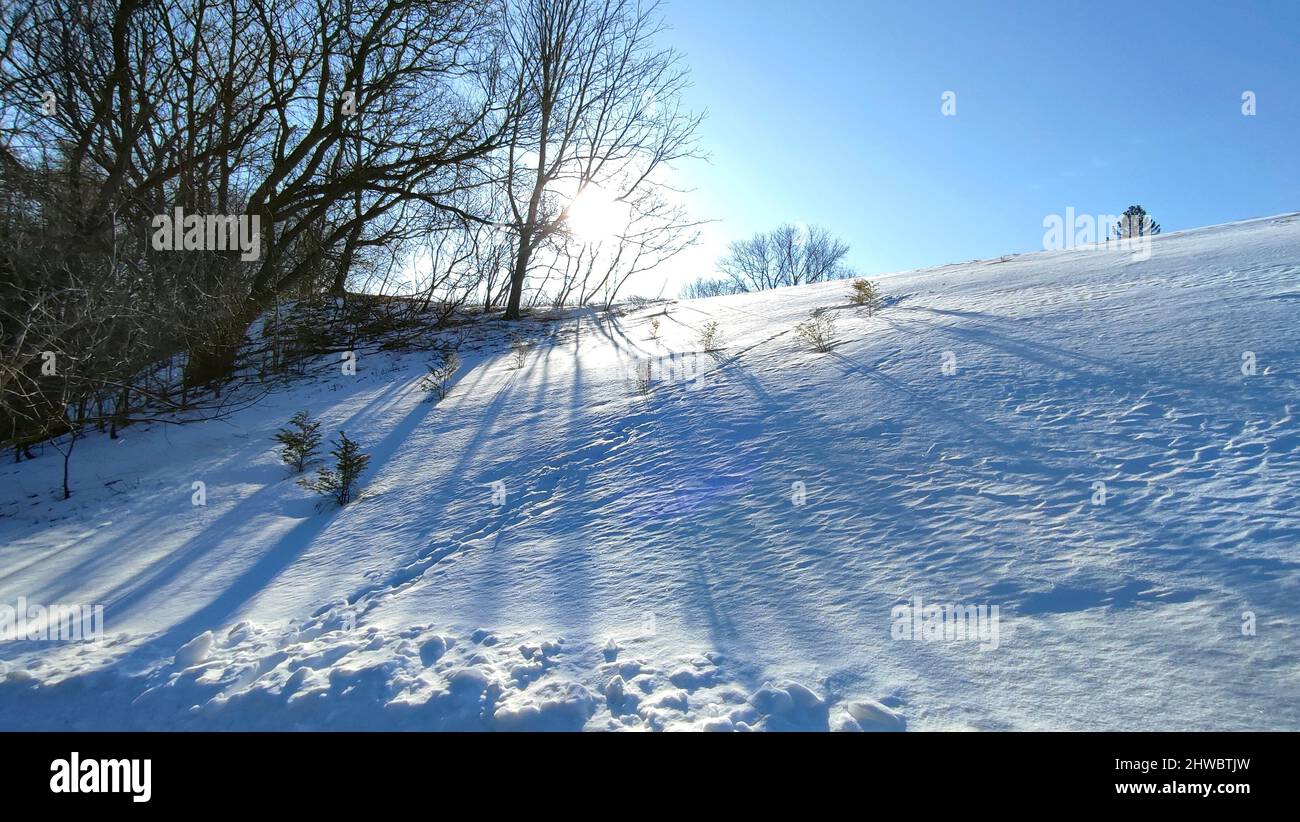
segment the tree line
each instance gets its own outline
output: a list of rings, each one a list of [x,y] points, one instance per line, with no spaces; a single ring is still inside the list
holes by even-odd
[[[629,277],[677,254],[695,239],[697,226],[672,198],[670,165],[701,154],[695,135],[701,118],[681,102],[689,74],[678,53],[662,44],[662,19],[654,3],[602,0],[14,0],[0,9],[0,437],[20,459],[30,443],[68,434],[68,449],[88,424],[109,429],[177,408],[225,409],[218,387],[234,375],[250,324],[289,303],[343,303],[355,294],[403,294],[403,311],[495,309],[514,320],[531,306],[613,301]],[[619,204],[620,224],[608,237],[582,237],[569,230],[568,210],[588,190]],[[235,220],[257,243],[236,247]]]

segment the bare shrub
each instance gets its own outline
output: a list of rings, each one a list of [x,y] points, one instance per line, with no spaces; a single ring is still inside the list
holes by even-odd
[[[520,337],[513,337],[511,343],[511,355],[513,364],[515,369],[522,369],[526,362],[531,349],[531,346],[528,341]]]
[[[697,336],[697,341],[701,349],[707,352],[717,351],[724,347],[722,335],[717,321],[711,319],[701,327]]]
[[[799,323],[796,327],[796,332],[799,337],[817,351],[824,353],[830,351],[834,344],[834,330],[835,323],[833,317],[826,313],[814,309],[806,321]]]

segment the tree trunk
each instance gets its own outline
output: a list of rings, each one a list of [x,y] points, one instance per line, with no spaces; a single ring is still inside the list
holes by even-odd
[[[511,275],[509,298],[504,316],[504,320],[518,320],[520,316],[520,309],[522,292],[530,255],[530,237],[527,231],[520,233],[519,248]]]
[[[69,474],[69,464],[73,449],[77,440],[77,432],[73,429],[69,434],[70,439],[67,450],[63,455],[63,499],[66,500],[70,498]]]
[[[110,424],[110,439],[117,439],[119,429],[125,425],[125,419],[128,412],[129,394],[129,384],[123,386],[115,407]]]
[[[223,338],[207,341],[203,347],[191,349],[188,353],[183,382],[185,388],[203,386],[223,381],[233,373],[238,353],[244,342],[247,329],[261,311],[261,303],[250,296],[229,328],[223,329]]]
[[[185,368],[184,383],[186,388],[203,386],[225,379],[233,372],[238,351],[242,343],[242,332],[239,340],[228,340],[213,341],[202,349],[193,349],[189,351]]]

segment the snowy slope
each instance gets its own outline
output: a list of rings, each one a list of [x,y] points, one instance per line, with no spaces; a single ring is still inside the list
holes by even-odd
[[[0,602],[103,603],[109,638],[97,643],[0,642],[0,728],[519,728],[1300,729],[1300,424],[1300,216],[1290,215],[1161,236],[1144,262],[1121,250],[1047,252],[888,276],[880,280],[890,305],[871,319],[848,305],[842,282],[660,306],[609,316],[579,311],[533,327],[538,341],[523,368],[514,368],[501,328],[485,324],[448,399],[432,405],[416,387],[424,355],[362,352],[356,377],[329,364],[225,422],[129,429],[118,442],[96,436],[76,446],[73,500],[55,501],[60,466],[54,456],[0,468]],[[342,427],[373,455],[362,500],[322,513],[277,463],[270,435],[297,409],[310,408],[331,435]],[[892,639],[892,607],[913,600],[1000,606],[999,646]],[[792,330],[814,308],[832,309],[839,344],[816,354]],[[716,355],[698,352],[698,329],[716,319],[727,347]],[[652,357],[650,390],[636,386],[636,358]],[[207,506],[191,505],[192,482],[206,483]],[[1255,614],[1255,636],[1243,635],[1243,611]],[[1255,374],[1242,374],[1243,353],[1255,353]]]

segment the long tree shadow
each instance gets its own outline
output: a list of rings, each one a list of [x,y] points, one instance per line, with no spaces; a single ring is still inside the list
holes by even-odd
[[[232,537],[251,522],[263,507],[263,501],[276,496],[284,490],[280,481],[268,483],[240,501],[189,539],[183,547],[160,559],[112,589],[104,596],[106,609],[116,614],[129,614],[135,606],[181,576],[188,569],[208,556],[214,549],[230,543]],[[403,396],[403,388],[410,389],[410,385],[398,383],[391,387],[349,416],[340,429],[345,430],[352,422],[366,418],[367,411],[378,405],[386,407]],[[70,584],[74,585],[94,568],[83,565],[69,572]],[[431,406],[414,408],[408,416],[408,429],[419,421],[409,422],[414,415],[422,419]],[[135,532],[145,535],[152,525],[145,521]],[[124,536],[119,542],[129,542]]]
[[[436,479],[442,491],[438,496],[440,504],[429,509],[425,515],[429,522],[436,523],[444,521],[455,503],[465,497],[450,490],[467,485],[467,471],[489,440],[495,424],[507,407],[515,386],[515,375],[513,371],[497,390],[493,397],[478,416],[474,430],[467,442],[460,449],[456,461]],[[467,529],[460,534],[433,540],[417,551],[413,560],[395,568],[381,578],[354,591],[347,599],[350,604],[364,604],[367,609],[373,606],[374,598],[400,591],[417,581],[431,566],[460,548],[464,541],[472,537],[472,529]]]
[[[909,326],[924,328],[962,340],[972,342],[1042,367],[1071,374],[1077,378],[1103,382],[1132,391],[1180,391],[1186,396],[1196,397],[1213,391],[1217,385],[1178,379],[1165,364],[1154,367],[1124,368],[1113,360],[1030,339],[1023,333],[1023,328],[1012,325],[1011,330],[1020,332],[1013,334],[998,328],[994,321],[997,317],[985,313],[937,309],[925,307],[906,307],[900,310],[956,317],[969,321],[961,325],[956,325],[885,317],[885,321],[902,333],[911,333]],[[984,322],[970,322],[974,318]]]
[[[548,507],[558,494],[573,494],[565,498],[565,524],[590,521],[582,516],[589,506],[581,497],[591,466],[582,457],[592,435],[602,427],[582,420],[586,405],[586,383],[579,352],[581,336],[578,331],[569,364],[570,382],[567,417],[558,442],[520,429],[512,457],[495,465],[516,491],[501,509],[494,509],[487,520],[462,528],[450,541],[457,543],[492,537],[492,545],[483,561],[485,570],[475,577],[473,600],[477,611],[484,619],[497,619],[508,600],[502,594],[519,589],[522,583],[509,575],[521,569],[507,555],[522,544],[558,541],[565,548],[538,563],[531,563],[521,577],[547,573],[563,580],[547,587],[563,597],[552,604],[561,608],[566,627],[585,632],[590,624],[594,581],[590,553],[593,547],[581,539],[572,541],[575,530],[581,534],[582,528],[567,527],[559,534],[553,533],[531,516],[538,506]],[[560,389],[552,373],[559,368],[553,363],[567,349],[557,342],[565,337],[558,333],[552,336],[557,343],[549,346],[534,365],[542,370],[533,395],[534,411],[544,408],[543,399]],[[514,530],[522,525],[541,528],[536,534],[528,532],[522,543]],[[589,309],[575,315],[575,329],[586,318],[590,324],[596,324]]]
[[[273,582],[280,574],[297,560],[314,541],[344,509],[334,509],[304,520],[289,530],[251,566],[236,577],[216,598],[158,636],[135,649],[127,656],[127,660],[148,664],[159,658],[175,653],[178,647],[206,631],[220,628]]]
[[[204,540],[203,533],[235,531],[250,518],[264,498],[273,496],[281,487],[282,476],[269,477],[261,487],[210,523],[205,523],[202,531],[186,540],[185,544],[144,567],[104,595],[105,601],[124,596],[136,588],[154,590],[167,583],[207,555],[218,542]],[[94,577],[103,563],[118,562],[117,550],[103,550],[51,581],[51,597],[55,598],[82,588],[87,577]],[[354,423],[399,401],[404,384],[395,384],[352,413],[343,425],[344,430]],[[113,537],[117,548],[133,545],[136,538],[157,538],[157,511],[150,515],[142,511],[139,517],[139,525]],[[187,487],[177,494],[178,509],[187,512],[196,511],[187,499],[191,491]],[[237,463],[242,467],[248,456],[242,453],[225,461]],[[240,481],[247,481],[247,469],[240,467]],[[211,486],[213,474],[205,477]]]
[[[331,509],[303,520],[283,534],[255,563],[236,577],[220,595],[154,641],[145,646],[141,653],[148,654],[160,647],[169,649],[177,641],[186,641],[203,630],[218,627],[241,607],[249,602],[300,556],[341,511]],[[244,509],[257,497],[268,490],[268,486],[242,502],[195,538],[194,542],[207,543],[203,549],[189,552],[160,572],[135,583],[131,589],[109,598],[104,610],[116,613],[127,613],[140,602],[177,576],[202,553],[229,542],[233,535],[228,529],[228,523],[245,520]],[[372,460],[371,478],[378,476],[397,450],[435,407],[427,403],[415,403],[410,411],[380,442],[368,449]],[[416,389],[407,385],[407,393]]]
[[[710,643],[734,661],[756,660],[757,647],[752,632],[741,626],[739,616],[753,595],[745,593],[758,578],[769,582],[772,587],[759,585],[757,591],[780,591],[780,599],[767,604],[780,615],[784,629],[812,647],[826,628],[816,609],[808,605],[798,584],[778,584],[786,575],[783,566],[794,546],[780,527],[782,517],[772,510],[787,499],[779,494],[779,484],[761,479],[772,470],[760,454],[774,438],[770,427],[784,410],[733,358],[718,367],[737,377],[759,406],[756,414],[739,415],[735,403],[727,401],[712,414],[698,408],[708,395],[695,395],[690,402],[681,402],[684,385],[656,396],[658,430],[663,437],[647,445],[679,463],[675,470],[657,463],[653,467],[656,482],[663,483],[663,475],[687,478],[668,509],[652,513],[662,520],[667,546],[691,546],[684,558],[692,571],[678,606],[707,630]],[[752,664],[743,672],[747,681],[761,676],[762,665]],[[726,385],[714,384],[710,390],[722,390]],[[713,536],[725,536],[719,544]]]

